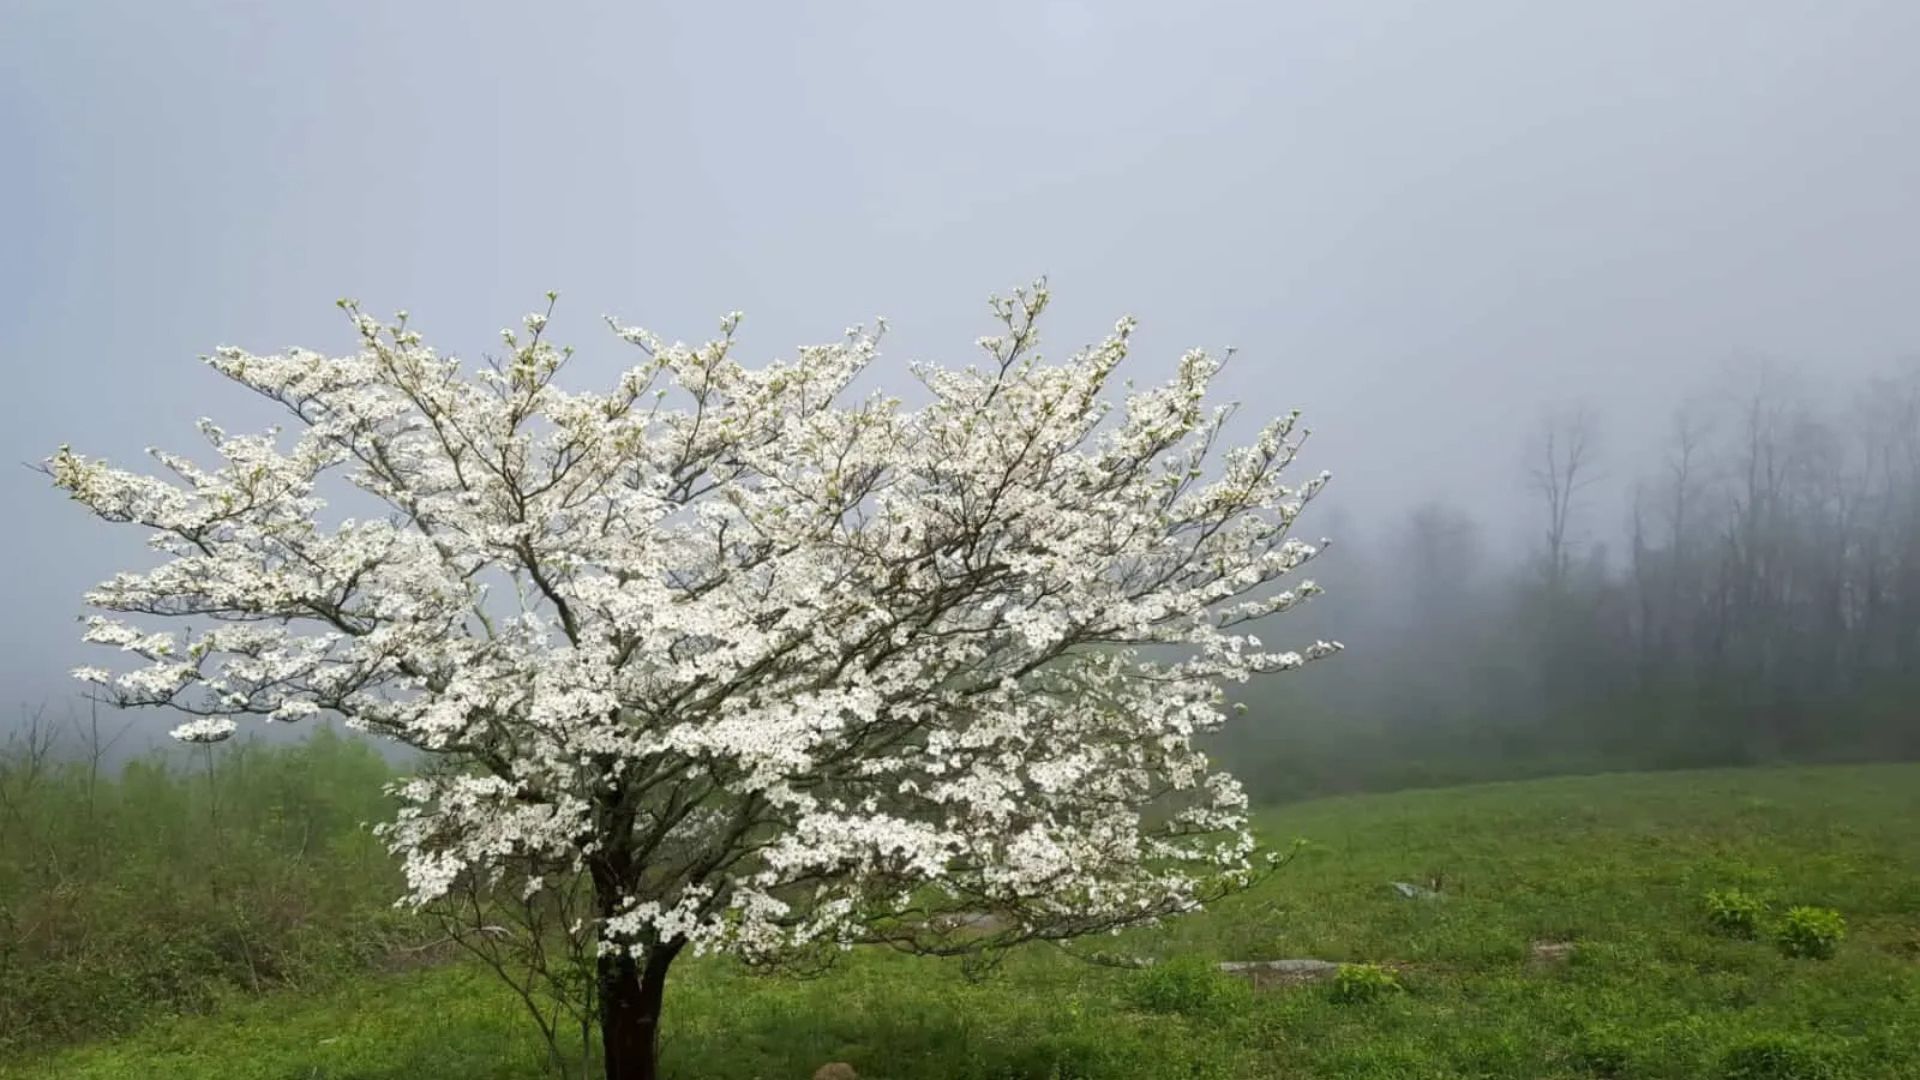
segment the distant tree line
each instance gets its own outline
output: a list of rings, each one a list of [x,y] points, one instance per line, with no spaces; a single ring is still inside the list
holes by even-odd
[[[1483,526],[1456,506],[1436,501],[1413,507],[1390,529],[1328,559],[1330,591],[1314,630],[1343,639],[1364,662],[1332,664],[1246,702],[1255,720],[1222,744],[1254,788],[1276,795],[1580,770],[1920,756],[1920,364],[1845,389],[1764,369],[1739,380],[1738,387],[1676,409],[1657,447],[1614,447],[1592,414],[1579,408],[1546,416],[1525,454],[1523,476],[1537,507],[1525,557],[1495,557]]]

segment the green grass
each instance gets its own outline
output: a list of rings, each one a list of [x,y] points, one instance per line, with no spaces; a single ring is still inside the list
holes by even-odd
[[[195,755],[143,758],[96,776],[76,761],[30,761],[14,745],[0,744],[0,1059],[36,1047],[117,1037],[165,1014],[206,1011],[224,997],[288,989],[315,989],[410,956],[433,927],[392,908],[401,883],[393,859],[361,823],[391,815],[382,788],[393,772],[369,745],[323,731],[295,746],[224,744],[211,760]]]
[[[953,964],[863,952],[814,981],[755,977],[712,958],[685,964],[669,991],[665,1058],[672,1077],[806,1077],[823,1061],[846,1060],[869,1078],[1274,1077],[1363,1078],[1793,1077],[1920,1078],[1920,766],[1862,766],[1600,776],[1324,800],[1271,811],[1261,821],[1273,841],[1311,840],[1305,855],[1276,878],[1195,918],[1096,944],[1107,952],[1149,955],[1171,963],[1138,972],[1085,964],[1046,947],[1016,953],[988,980],[971,984]],[[508,995],[475,971],[457,966],[221,1002],[210,1013],[149,1024],[127,1038],[0,1066],[0,1078],[239,1080],[514,1080],[547,1076],[545,1050]],[[1788,958],[1770,943],[1714,933],[1704,896],[1732,887],[1765,900],[1773,914],[1804,904],[1841,911],[1849,932],[1831,960]],[[1258,991],[1211,971],[1214,960],[1310,957],[1389,968],[1405,991],[1342,997],[1329,983]],[[1437,880],[1444,899],[1403,900],[1386,883]],[[1564,958],[1535,958],[1533,942],[1572,943]]]

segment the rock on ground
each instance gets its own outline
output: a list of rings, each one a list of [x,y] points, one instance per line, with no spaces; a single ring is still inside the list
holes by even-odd
[[[1221,972],[1247,979],[1257,989],[1279,986],[1296,985],[1331,978],[1338,972],[1340,964],[1333,962],[1309,958],[1290,958],[1265,961],[1228,961],[1216,965]]]
[[[1568,961],[1575,949],[1575,943],[1562,941],[1533,941],[1530,946],[1530,957],[1534,962],[1543,964]]]

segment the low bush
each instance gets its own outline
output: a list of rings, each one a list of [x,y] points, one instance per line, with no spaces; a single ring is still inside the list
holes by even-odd
[[[1128,987],[1128,999],[1134,1007],[1146,1012],[1194,1015],[1215,1012],[1230,1006],[1245,995],[1246,989],[1242,983],[1222,975],[1211,965],[1197,958],[1183,957],[1142,970],[1134,978]]]
[[[1775,934],[1777,945],[1783,953],[1792,957],[1823,959],[1832,957],[1846,934],[1845,920],[1840,913],[1829,908],[1798,906],[1789,910]]]
[[[1759,936],[1768,908],[1764,900],[1736,888],[1710,891],[1704,897],[1708,921],[1715,931],[1730,937],[1753,939]]]
[[[1376,1001],[1403,988],[1394,972],[1376,963],[1341,964],[1332,983],[1331,994],[1334,1000],[1343,1004],[1358,1004]]]

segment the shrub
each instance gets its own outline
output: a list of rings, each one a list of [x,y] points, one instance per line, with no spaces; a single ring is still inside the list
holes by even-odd
[[[1800,1037],[1777,1035],[1756,1038],[1734,1046],[1723,1057],[1721,1074],[1724,1080],[1838,1080],[1839,1074],[1830,1057],[1819,1045]]]
[[[1345,1004],[1368,1003],[1403,989],[1397,977],[1391,970],[1376,964],[1341,964],[1333,981],[1332,996],[1335,1001]]]
[[[1708,921],[1717,932],[1727,936],[1748,939],[1757,938],[1767,911],[1767,904],[1762,900],[1737,888],[1708,891],[1705,900]]]
[[[1196,958],[1183,957],[1145,969],[1138,974],[1129,985],[1128,997],[1134,1006],[1144,1011],[1159,1013],[1199,1014],[1214,1011],[1230,1004],[1238,991],[1243,989],[1240,983],[1226,978],[1210,965]]]
[[[1846,933],[1845,922],[1840,913],[1832,909],[1807,906],[1798,906],[1789,910],[1776,932],[1776,940],[1781,951],[1788,956],[1825,959],[1832,956]]]

